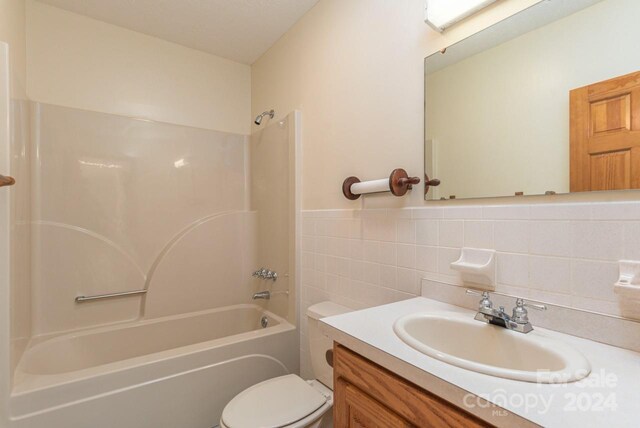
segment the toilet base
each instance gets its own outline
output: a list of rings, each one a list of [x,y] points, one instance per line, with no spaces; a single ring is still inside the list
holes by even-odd
[[[294,423],[280,427],[281,428],[333,428],[333,391],[317,380],[315,379],[306,381],[309,385],[326,397],[326,402],[319,408],[312,413]],[[219,424],[219,428],[230,428],[225,424],[224,424],[221,417]],[[241,427],[245,428],[249,427]]]
[[[314,421],[307,422],[307,425],[299,425],[305,422],[304,420],[298,422],[281,428],[333,428],[333,408],[332,406],[324,412],[321,416]],[[218,428],[229,428],[220,421],[220,425],[218,425]]]

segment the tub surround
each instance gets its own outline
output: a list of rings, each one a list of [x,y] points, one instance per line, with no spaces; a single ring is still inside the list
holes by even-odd
[[[637,424],[637,403],[640,397],[635,380],[640,376],[639,353],[614,347],[536,327],[537,331],[551,338],[565,342],[583,354],[591,362],[592,374],[582,381],[560,385],[545,385],[509,380],[481,374],[456,367],[429,357],[408,346],[395,335],[392,326],[400,316],[416,313],[449,311],[473,318],[476,312],[422,297],[408,300],[323,319],[321,323],[322,330],[333,340],[406,379],[424,389],[435,394],[482,419],[497,426],[504,427],[541,425],[549,427],[574,426],[603,426],[632,427]],[[604,397],[613,396],[616,404],[615,411],[605,407],[604,411],[571,411],[571,396],[579,397],[584,395],[591,399],[599,395]],[[535,397],[537,405],[529,407],[516,405],[508,397]],[[479,403],[469,393],[482,398],[498,406],[483,407],[469,404]],[[551,406],[545,407],[543,402],[550,402]]]
[[[224,404],[248,386],[273,377],[299,372],[298,333],[296,326],[296,231],[299,226],[299,184],[296,180],[300,114],[289,114],[252,137],[26,101],[32,132],[28,133],[23,184],[30,183],[31,195],[28,213],[19,203],[13,207],[31,215],[22,224],[31,247],[15,253],[30,256],[32,262],[25,265],[32,279],[29,295],[13,294],[19,312],[20,322],[13,325],[15,338],[9,401],[9,425],[15,427],[63,426],[83,428],[90,419],[95,427],[128,426],[209,426],[219,419]],[[77,295],[94,295],[145,289],[147,294],[77,303]],[[283,276],[274,283],[251,277],[251,272],[261,265],[271,266]],[[251,302],[251,295],[265,289],[280,291],[270,302]],[[270,198],[270,185],[285,189],[277,200]],[[270,326],[260,327],[264,316]],[[189,391],[176,398],[174,391]],[[268,150],[268,163],[260,164]]]
[[[41,335],[136,319],[159,317],[248,302],[255,286],[248,274],[255,266],[255,221],[245,205],[247,141],[242,135],[232,134],[32,102],[31,216],[32,336]],[[139,296],[78,304],[74,300],[77,295],[92,295],[142,289],[150,290],[144,299]]]
[[[32,313],[31,312],[31,227],[30,223],[31,209],[31,197],[30,190],[31,170],[30,161],[31,155],[30,136],[30,101],[13,99],[10,108],[11,127],[10,170],[17,183],[12,189],[10,196],[11,211],[10,216],[11,228],[10,241],[11,245],[10,288],[11,361],[12,373],[19,360],[22,353],[30,338]]]
[[[266,267],[277,272],[279,277],[275,281],[260,279],[254,280],[255,291],[270,291],[269,309],[294,323],[296,318],[295,312],[297,293],[297,251],[300,235],[298,231],[300,224],[298,203],[300,187],[297,160],[300,155],[300,149],[295,142],[301,139],[295,134],[301,130],[295,123],[300,123],[300,112],[295,112],[275,122],[268,118],[263,121],[261,129],[249,138],[248,147],[249,157],[247,165],[249,186],[247,193],[249,208],[255,214],[252,219],[255,230],[255,268]],[[282,292],[289,291],[288,295]]]

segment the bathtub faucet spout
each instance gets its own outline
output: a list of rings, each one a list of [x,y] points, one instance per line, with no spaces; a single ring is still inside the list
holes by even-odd
[[[252,298],[254,300],[258,299],[262,299],[269,300],[271,296],[271,293],[268,291],[262,291],[254,294]]]

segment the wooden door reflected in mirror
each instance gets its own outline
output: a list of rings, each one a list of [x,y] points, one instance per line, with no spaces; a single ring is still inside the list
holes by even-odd
[[[640,189],[640,71],[572,90],[570,94],[570,166],[571,192]]]

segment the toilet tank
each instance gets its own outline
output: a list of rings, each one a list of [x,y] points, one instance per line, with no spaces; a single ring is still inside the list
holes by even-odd
[[[310,349],[310,356],[314,377],[329,388],[333,389],[333,372],[332,367],[328,364],[326,355],[328,351],[332,350],[333,344],[331,340],[320,332],[319,325],[319,320],[326,317],[343,314],[352,311],[352,309],[327,301],[310,306],[307,310],[308,324],[308,337]]]

